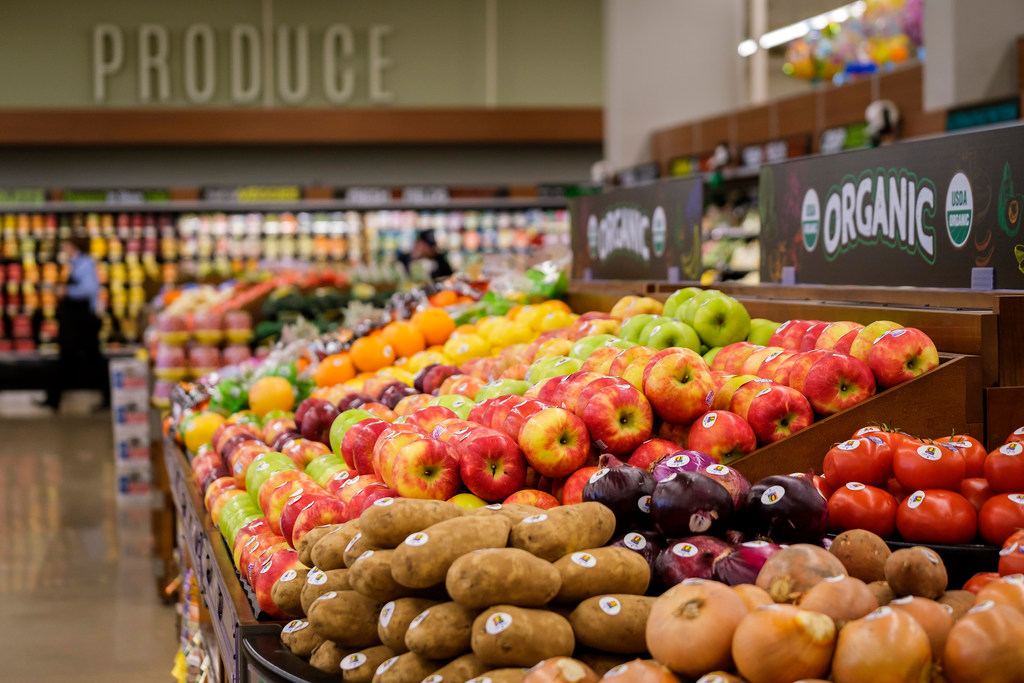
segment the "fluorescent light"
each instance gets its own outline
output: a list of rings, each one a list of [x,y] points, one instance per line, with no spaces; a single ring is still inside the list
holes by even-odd
[[[758,41],[760,46],[765,49],[769,49],[784,44],[801,37],[809,33],[811,29],[810,24],[806,21],[801,21],[763,34]]]
[[[812,30],[821,30],[832,23],[841,23],[852,17],[857,18],[864,14],[866,4],[863,0],[859,0],[820,14],[805,20],[764,33],[756,42],[751,39],[745,40],[738,45],[737,50],[741,57],[747,57],[753,55],[757,50],[758,45],[764,49],[770,49],[804,36]]]

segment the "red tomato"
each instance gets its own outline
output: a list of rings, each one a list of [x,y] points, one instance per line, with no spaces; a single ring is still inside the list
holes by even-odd
[[[798,472],[792,473],[789,476],[801,478],[810,478],[812,484],[819,493],[826,501],[831,497],[833,490],[823,476],[814,474],[813,471],[809,473]]]
[[[860,428],[849,438],[854,439],[864,436],[868,434],[875,434],[883,432],[882,428],[874,425],[871,425]]]
[[[885,490],[855,482],[850,482],[836,490],[828,501],[830,529],[837,532],[853,529],[865,529],[883,537],[890,537],[895,533],[898,503],[894,497]]]
[[[908,541],[919,543],[933,543],[962,544],[970,542],[977,536],[977,514],[969,502],[959,494],[948,490],[934,489],[916,491],[905,499],[900,505],[897,512],[897,528],[901,536]]]
[[[1006,443],[1016,442],[1020,443],[1024,443],[1024,426],[1022,426],[1013,431],[1006,439]]]
[[[879,438],[891,446],[894,452],[900,446],[909,443],[919,444],[923,442],[912,436],[903,432],[895,431],[883,431],[879,433],[872,433],[872,436]]]
[[[1024,443],[1018,442],[1009,442],[991,452],[985,462],[985,476],[989,481],[994,491],[998,493],[1024,491]]]
[[[902,502],[911,492],[904,488],[894,476],[888,480],[887,486],[887,490],[898,502]]]
[[[999,575],[1004,576],[1008,576],[1013,574],[1024,573],[1024,543],[1020,542],[1014,542],[1003,547],[999,554],[998,571]]]
[[[996,572],[978,572],[971,577],[963,586],[963,590],[976,594],[987,585],[1001,576]]]
[[[983,538],[988,542],[994,545],[1003,545],[1006,540],[1018,530],[1024,528],[1024,493],[996,494],[983,504],[979,512],[979,529]]]
[[[883,440],[874,434],[848,440],[832,447],[825,456],[823,465],[824,475],[830,486],[838,487],[850,482],[859,482],[872,486],[884,487],[892,473],[893,461],[892,450]]]
[[[995,494],[994,493],[988,481],[982,477],[971,477],[963,479],[960,489],[960,494],[964,496],[972,505],[976,510],[980,510],[984,503]]]
[[[893,456],[893,472],[900,484],[909,490],[930,489],[944,489],[954,491],[959,490],[966,471],[966,463],[955,447],[944,444],[917,444],[909,442],[897,448]]]
[[[984,477],[984,464],[988,454],[983,444],[973,437],[966,435],[954,435],[949,437],[943,437],[934,441],[938,443],[949,443],[960,448],[959,452],[964,458],[966,466],[965,476],[969,478]]]

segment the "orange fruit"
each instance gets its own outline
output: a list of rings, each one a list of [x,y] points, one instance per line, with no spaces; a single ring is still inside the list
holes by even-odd
[[[382,334],[360,338],[354,341],[350,350],[350,356],[356,369],[365,372],[372,372],[391,365],[395,358],[394,348],[384,340]]]
[[[544,302],[539,306],[551,310],[560,310],[566,313],[572,313],[571,308],[562,300],[553,299]]]
[[[427,345],[436,345],[443,344],[456,328],[452,319],[446,311],[436,308],[430,308],[418,312],[412,316],[410,321],[422,334]]]
[[[381,336],[384,341],[391,345],[398,357],[407,358],[426,348],[426,340],[420,329],[410,322],[391,322],[384,328]]]
[[[429,301],[433,306],[440,307],[452,305],[458,302],[460,296],[451,290],[443,290],[429,297]]]
[[[249,401],[250,409],[260,417],[273,410],[291,411],[294,405],[294,392],[291,383],[285,378],[274,376],[268,376],[257,380],[249,390]]]
[[[355,377],[355,368],[348,353],[339,353],[328,356],[321,360],[313,375],[314,380],[318,387],[325,387],[343,383]]]

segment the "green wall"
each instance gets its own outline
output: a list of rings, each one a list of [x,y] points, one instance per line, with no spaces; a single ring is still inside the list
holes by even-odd
[[[309,96],[299,106],[319,107],[332,106],[483,106],[486,102],[486,0],[88,0],[43,0],[2,3],[0,18],[0,107],[184,106],[197,107],[263,106],[263,97],[253,104],[233,104],[230,95],[230,29],[238,23],[261,28],[265,3],[272,9],[274,26],[305,24],[309,29]],[[497,106],[601,106],[603,98],[602,0],[495,0],[497,23]],[[355,54],[350,63],[357,78],[354,98],[342,105],[332,105],[324,96],[322,42],[325,27],[335,23],[346,23],[355,35]],[[211,25],[215,38],[216,92],[211,100],[200,105],[186,100],[183,84],[185,28],[198,22]],[[146,23],[165,26],[169,34],[170,99],[164,102],[140,102],[138,68],[138,27]],[[119,28],[124,38],[124,66],[107,80],[107,98],[98,103],[93,96],[93,26],[107,23]],[[368,83],[368,33],[371,25],[389,25],[392,30],[384,41],[384,53],[393,63],[384,72],[384,86],[394,97],[385,104],[370,102]],[[276,94],[272,106],[288,106]]]

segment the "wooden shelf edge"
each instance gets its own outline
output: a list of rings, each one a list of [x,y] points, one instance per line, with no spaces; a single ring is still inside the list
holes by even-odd
[[[12,109],[0,110],[0,146],[93,145],[375,145],[562,144],[599,144],[603,142],[603,108],[597,107],[554,108],[464,108],[352,109]]]

